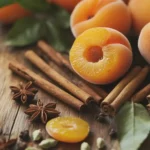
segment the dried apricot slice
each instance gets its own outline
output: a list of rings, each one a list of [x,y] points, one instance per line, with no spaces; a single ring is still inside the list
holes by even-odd
[[[87,122],[79,118],[73,117],[59,117],[54,119],[53,119],[49,121],[46,125],[46,129],[49,135],[56,139],[56,140],[69,143],[76,143],[82,141],[88,136],[89,130],[89,126]]]
[[[98,27],[96,28],[92,28],[85,31],[80,35],[77,37],[70,51],[70,55],[69,57],[72,67],[76,73],[89,82],[96,84],[108,84],[113,82],[117,80],[121,77],[127,72],[130,67],[132,63],[132,49],[129,42],[125,36],[121,33],[119,31],[109,28],[102,27]]]

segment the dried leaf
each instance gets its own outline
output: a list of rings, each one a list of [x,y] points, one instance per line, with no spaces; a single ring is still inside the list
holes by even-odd
[[[150,117],[147,111],[144,107],[143,105],[134,103],[126,103],[121,109],[117,115],[116,117],[118,129],[118,135],[121,147],[121,150],[137,150],[149,134],[150,128]]]

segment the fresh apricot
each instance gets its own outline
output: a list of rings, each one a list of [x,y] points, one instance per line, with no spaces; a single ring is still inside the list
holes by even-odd
[[[89,127],[88,123],[83,120],[79,118],[73,117],[59,117],[54,119],[53,119],[49,121],[46,125],[46,129],[50,136],[51,136],[57,140],[60,141],[70,143],[76,143],[84,140],[88,135],[89,131]]]
[[[21,18],[22,18],[31,14],[31,12],[30,12],[27,10],[26,10],[20,5],[16,3],[17,4],[13,4],[0,8],[0,22],[4,24],[10,24]]]
[[[76,6],[71,15],[71,23],[70,21],[71,27],[72,33],[73,33],[75,37],[76,37],[86,30],[95,27],[108,27],[113,28],[125,34],[127,34],[130,28],[131,24],[131,18],[130,13],[126,4],[121,0],[84,0],[79,3]]]
[[[87,30],[77,37],[70,51],[70,61],[73,68],[77,74],[78,74],[84,79],[92,83],[97,84],[106,84],[111,83],[115,81],[125,74],[131,65],[132,61],[132,52],[130,44],[127,39],[123,34],[116,30],[110,28],[96,27],[98,28],[94,28]]]
[[[56,4],[64,8],[69,11],[72,11],[79,1],[82,1],[80,0],[46,0],[51,3],[51,2]]]
[[[150,10],[149,12],[150,6],[150,0],[130,0],[128,5],[131,12],[131,14],[133,25],[133,29],[134,29],[136,34],[139,34],[142,28],[149,22],[150,22]]]
[[[141,54],[148,63],[150,64],[150,41],[149,43],[150,35],[150,23],[148,23],[148,25],[147,23],[141,31],[138,41],[138,47]]]

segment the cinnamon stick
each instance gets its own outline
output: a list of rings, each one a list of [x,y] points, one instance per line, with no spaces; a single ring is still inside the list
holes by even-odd
[[[58,65],[61,66],[63,66],[62,61],[57,57],[56,52],[52,47],[43,41],[39,41],[37,45],[39,46],[37,47],[40,47],[43,52],[53,61]]]
[[[101,105],[101,111],[106,113],[106,111],[108,115],[109,111],[110,107],[107,105],[111,104],[120,93],[131,80],[141,71],[141,67],[137,66],[135,67],[121,80],[116,86],[108,95],[103,101]]]
[[[59,99],[65,103],[69,105],[78,110],[80,110],[85,106],[84,103],[79,100],[66,92],[56,86],[50,82],[46,80],[41,77],[24,66],[22,65],[18,62],[13,62],[9,63],[9,69],[11,69],[11,70],[19,75],[24,78],[28,80],[33,82],[36,85],[42,89],[55,97]]]
[[[43,52],[53,61],[59,66],[64,66],[70,70],[71,72],[75,73],[68,59],[67,59],[58,52],[55,51],[57,50],[55,50],[49,45],[43,41],[39,41],[38,43],[38,47],[40,47]],[[98,87],[95,87],[94,90],[89,86],[90,85],[86,83],[86,81],[81,80],[80,83],[81,86],[79,87],[81,88],[86,92],[93,96],[96,101],[97,99],[97,103],[98,103],[102,102],[98,100],[100,98],[98,97],[105,98],[107,94],[103,89],[102,89]],[[93,85],[92,87],[94,87]]]
[[[136,103],[140,102],[146,98],[149,93],[150,95],[150,84],[147,85],[133,96],[131,100]]]
[[[62,64],[63,65],[67,68],[72,72],[74,73],[74,71],[70,63],[67,58],[66,58],[60,54],[61,53],[56,52],[56,56],[60,59],[58,60],[61,60]]]
[[[141,84],[145,79],[149,71],[149,66],[145,66],[137,76],[131,81],[129,83],[121,92],[110,105],[110,106],[113,110],[113,113],[115,113],[120,107],[124,102],[129,100],[137,89],[138,89]]]
[[[75,96],[77,97],[85,103],[87,104],[92,100],[93,100],[92,96],[85,92],[81,89],[72,83],[57,72],[42,60],[37,54],[30,50],[25,53],[25,57],[30,61],[43,72],[49,77],[56,82],[61,86],[68,90],[70,92]]]
[[[101,95],[101,96],[103,99],[107,97],[106,96],[109,94],[107,92],[102,89],[103,88],[96,86],[98,85],[94,85],[87,83],[89,87],[91,87],[94,91],[100,95]]]

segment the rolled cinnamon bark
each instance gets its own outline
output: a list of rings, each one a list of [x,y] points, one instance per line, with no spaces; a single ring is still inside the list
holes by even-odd
[[[61,53],[56,52],[56,56],[60,59],[58,60],[61,60],[62,64],[66,67],[72,72],[74,72],[74,71],[70,63],[67,58],[66,58],[60,54]]]
[[[69,61],[67,60],[69,59],[67,59],[55,50],[49,45],[43,41],[39,41],[37,45],[38,45],[38,48],[39,46],[41,50],[53,61],[59,66],[61,67],[64,66],[68,68],[71,72],[75,73]],[[96,87],[93,89],[84,81],[81,78],[80,84],[80,88],[84,89],[83,90],[91,95],[92,95],[97,102],[98,103],[99,103],[103,100],[102,99],[106,97],[107,93],[102,89],[98,87]],[[99,100],[100,98],[101,96],[101,100]]]
[[[52,47],[43,41],[39,41],[37,45],[39,46],[37,47],[40,47],[43,52],[53,61],[58,65],[61,66],[63,66],[62,61],[57,57],[56,52]]]
[[[13,62],[9,63],[9,69],[10,69],[14,72],[21,76],[22,77],[28,80],[33,82],[36,85],[42,89],[55,97],[59,99],[65,103],[69,105],[78,110],[81,110],[85,105],[85,104],[76,98],[59,88],[53,84],[46,80],[41,77],[24,66],[17,62]]]
[[[106,96],[109,94],[107,92],[102,89],[103,88],[96,86],[98,85],[94,85],[87,83],[89,87],[91,87],[94,91],[100,95],[101,95],[101,96],[103,99],[107,97]]]
[[[141,71],[141,67],[139,66],[134,67],[121,81],[116,85],[116,86],[108,95],[103,101],[101,104],[101,111],[106,114],[109,114],[111,110],[109,105],[111,104],[120,93],[131,80],[137,76],[137,74]]]
[[[124,102],[130,100],[130,99],[134,93],[139,87],[141,84],[145,79],[149,71],[149,66],[145,66],[137,76],[131,81],[129,83],[121,92],[110,105],[113,109],[114,114],[120,107]]]
[[[92,96],[85,92],[81,89],[72,83],[57,72],[42,60],[37,54],[30,50],[25,53],[25,57],[30,61],[43,72],[49,77],[53,80],[57,82],[58,84],[66,89],[85,103],[87,104],[91,101],[95,99],[92,98]]]
[[[78,80],[79,81],[77,83],[74,82],[76,81],[72,81],[74,84],[77,84],[77,86],[87,93],[88,93],[92,96],[94,101],[98,104],[100,104],[102,102],[103,98],[104,97],[102,97],[96,93],[95,92],[94,90],[93,90],[83,82],[81,81],[83,80]]]
[[[131,99],[133,102],[138,103],[145,99],[148,95],[149,93],[150,95],[150,84],[147,85],[142,89],[134,95],[133,96]]]

